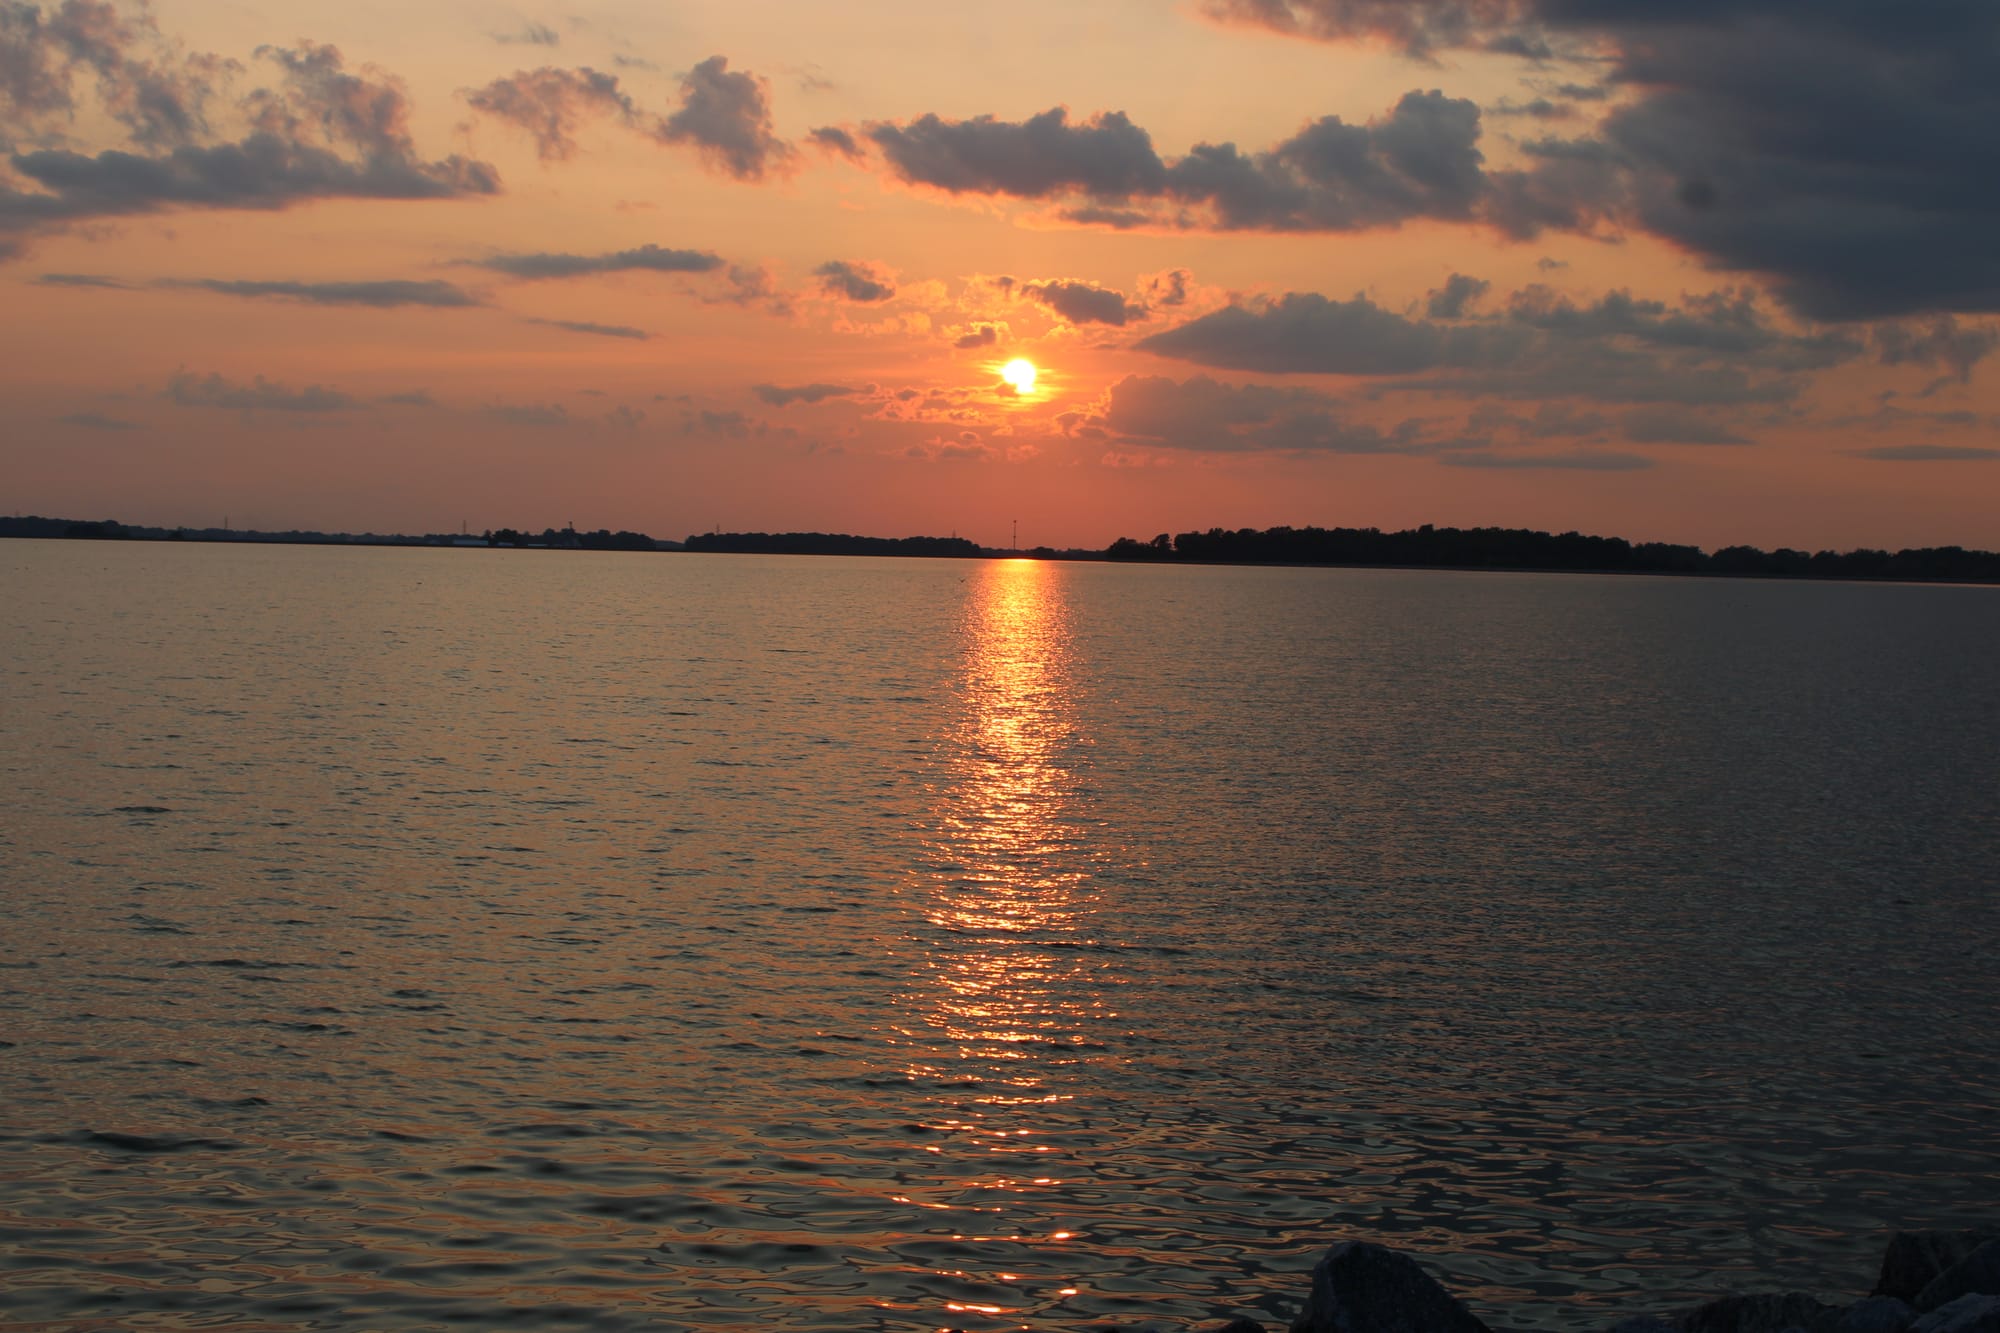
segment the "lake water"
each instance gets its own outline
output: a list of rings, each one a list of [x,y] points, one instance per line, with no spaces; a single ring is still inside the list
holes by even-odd
[[[1325,1244],[1358,1235],[1409,1249],[1499,1326],[1574,1331],[1731,1289],[1866,1290],[1885,1227],[1988,1223],[2000,1176],[2000,933],[2000,589],[1571,576],[7,541],[0,544],[0,926],[0,1322],[39,1328],[1179,1329],[1233,1313],[1288,1319]]]

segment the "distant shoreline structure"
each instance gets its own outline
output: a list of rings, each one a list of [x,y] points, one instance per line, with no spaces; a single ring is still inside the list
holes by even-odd
[[[417,535],[137,526],[116,521],[0,516],[0,538],[459,548],[496,548],[983,559],[1005,558],[1183,565],[1234,565],[1647,574],[1904,582],[2000,584],[2000,553],[1954,546],[1809,552],[1735,545],[1708,552],[1696,546],[1514,528],[1456,528],[1428,525],[1390,533],[1373,528],[1282,527],[1160,534],[1147,543],[1123,536],[1104,549],[992,548],[956,536],[885,538],[811,532],[711,532],[674,542],[631,531],[544,529],[540,534],[511,528]]]

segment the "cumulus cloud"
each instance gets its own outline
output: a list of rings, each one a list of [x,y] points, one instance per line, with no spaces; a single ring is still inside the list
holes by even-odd
[[[998,343],[1003,326],[990,323],[977,323],[954,339],[953,345],[955,349],[966,350],[993,346]]]
[[[813,383],[804,385],[786,387],[772,384],[758,384],[752,390],[761,401],[774,406],[784,406],[797,402],[815,404],[827,399],[852,397],[863,392],[861,388],[834,384]]]
[[[266,281],[202,279],[198,280],[163,280],[159,286],[202,290],[220,294],[252,298],[275,298],[319,305],[359,305],[381,308],[411,306],[450,308],[480,305],[478,299],[450,282],[397,280],[332,282]]]
[[[774,134],[767,80],[745,71],[730,72],[726,57],[716,55],[698,64],[682,78],[680,109],[661,121],[653,133],[664,142],[693,145],[712,167],[739,180],[754,181],[791,169],[796,151]]]
[[[313,384],[295,390],[257,376],[248,384],[233,382],[213,373],[203,377],[181,371],[170,379],[164,396],[180,406],[305,413],[331,413],[355,407],[357,401],[344,392]]]
[[[1077,325],[1097,323],[1119,327],[1145,319],[1151,313],[1144,304],[1130,300],[1123,293],[1086,282],[1063,280],[1020,283],[1019,289],[1023,294],[1053,311],[1069,323]]]
[[[865,159],[865,152],[852,133],[840,127],[818,127],[808,133],[807,142],[824,151],[851,161],[861,161]]]
[[[884,302],[894,297],[897,289],[887,271],[874,263],[834,260],[821,265],[813,271],[821,280],[822,291],[853,302],[868,304]]]
[[[577,148],[575,133],[587,120],[609,117],[631,123],[639,114],[635,103],[621,88],[617,77],[587,67],[571,69],[544,67],[516,72],[463,94],[473,109],[527,131],[534,140],[539,157],[545,162],[568,160]]]
[[[667,248],[649,243],[633,249],[594,255],[553,252],[541,252],[498,255],[470,263],[521,279],[564,278],[632,270],[677,273],[708,273],[723,267],[724,262],[718,255],[703,251]]]
[[[144,22],[124,23],[108,5],[72,0],[52,11],[12,0],[0,8],[0,83],[14,108],[77,110],[71,78],[78,63],[93,69],[96,105],[124,126],[133,147],[84,152],[63,146],[15,153],[7,160],[17,183],[0,182],[0,245],[19,250],[23,237],[89,220],[140,215],[181,208],[277,210],[312,200],[339,198],[418,200],[494,194],[500,181],[490,165],[458,156],[427,162],[417,152],[408,129],[409,107],[401,87],[387,77],[349,73],[338,50],[321,44],[260,48],[256,54],[278,75],[275,85],[255,88],[230,108],[243,133],[233,140],[214,137],[206,108],[217,96],[229,64],[212,57],[182,57],[171,67],[130,54],[133,48],[158,39]]]
[[[1608,186],[1621,223],[1664,239],[1720,269],[1760,275],[1793,310],[1820,320],[1862,320],[1918,313],[2000,311],[2000,252],[1988,239],[2000,229],[2000,140],[1989,129],[2000,120],[2000,6],[1962,0],[1925,0],[1903,5],[1744,0],[1729,4],[1591,3],[1574,0],[1208,0],[1211,16],[1319,41],[1383,41],[1424,59],[1445,48],[1481,48],[1531,55],[1584,54],[1606,72],[1605,87],[1628,91],[1590,138],[1544,156],[1533,171],[1495,182],[1494,221],[1527,235],[1533,227],[1578,225],[1578,196]],[[1588,96],[1592,84],[1557,88],[1572,98]]]
[[[1072,125],[1066,109],[1057,107],[1016,124],[985,116],[949,122],[932,113],[904,125],[877,122],[866,127],[866,137],[879,149],[899,179],[955,193],[999,194],[1040,199],[1069,191],[1110,198],[1157,194],[1165,180],[1165,166],[1152,148],[1150,136],[1119,112],[1105,113]]]
[[[1882,365],[1913,364],[1927,369],[1942,364],[1958,383],[1968,383],[1973,367],[2000,346],[2000,330],[1988,325],[1962,325],[1950,315],[1939,315],[1923,323],[1884,324],[1874,329],[1872,342]]]
[[[1429,293],[1426,304],[1426,313],[1432,320],[1456,320],[1462,318],[1473,305],[1489,290],[1491,285],[1488,281],[1453,272],[1448,278],[1444,286]]]

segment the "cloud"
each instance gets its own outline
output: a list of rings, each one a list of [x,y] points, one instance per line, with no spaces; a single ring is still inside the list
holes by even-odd
[[[611,117],[630,123],[639,115],[635,103],[620,87],[618,77],[586,67],[573,69],[545,67],[517,72],[462,94],[474,109],[527,131],[535,142],[538,155],[544,162],[568,160],[578,147],[574,136],[582,123],[592,118]]]
[[[1956,462],[2000,460],[2000,448],[1913,444],[1877,447],[1858,451],[1858,456],[1879,461],[1908,462]]]
[[[785,406],[795,402],[815,404],[827,399],[851,397],[863,392],[861,388],[834,384],[814,383],[804,385],[787,387],[770,384],[758,384],[752,390],[761,401],[774,406]]]
[[[1463,318],[1467,312],[1490,288],[1490,282],[1454,272],[1448,278],[1443,288],[1430,291],[1426,305],[1426,314],[1433,320],[1455,320]]]
[[[278,298],[320,305],[359,305],[381,308],[413,306],[452,308],[480,305],[479,300],[450,282],[392,280],[311,283],[291,281],[200,280],[165,280],[155,285],[252,298]]]
[[[93,412],[80,412],[59,418],[63,423],[90,429],[104,431],[126,431],[137,429],[136,423]]]
[[[737,411],[718,411],[703,409],[683,414],[682,433],[700,435],[715,435],[730,438],[741,438],[749,434],[752,422],[745,414]]]
[[[1377,306],[1362,294],[1342,303],[1314,293],[1291,293],[1252,309],[1233,305],[1135,343],[1136,349],[1216,368],[1276,373],[1400,375],[1447,366],[1467,366],[1511,360],[1530,340],[1509,330],[1487,327],[1458,327],[1412,320]]]
[[[1886,365],[1913,364],[1927,369],[1942,363],[1958,383],[1968,383],[1972,368],[2000,346],[2000,330],[1990,326],[1961,325],[1951,315],[1939,315],[1922,324],[1884,324],[1874,329],[1872,339],[1879,361]]]
[[[519,32],[511,34],[499,33],[492,34],[494,40],[503,45],[533,45],[553,48],[560,45],[560,35],[553,29],[541,23],[527,22]]]
[[[1163,377],[1133,375],[1113,384],[1106,411],[1084,423],[1146,447],[1217,453],[1269,451],[1372,454],[1421,452],[1422,448],[1411,429],[1387,435],[1373,426],[1344,419],[1339,401],[1313,391],[1257,385],[1233,386],[1202,376],[1183,382]]]
[[[1141,295],[1146,304],[1153,307],[1168,308],[1183,306],[1187,303],[1194,275],[1186,268],[1175,268],[1146,276],[1141,279]]]
[[[856,162],[864,160],[866,155],[861,145],[848,130],[837,127],[821,127],[810,130],[806,141],[831,154]]]
[[[1414,318],[1381,308],[1362,294],[1343,302],[1304,292],[1224,308],[1138,341],[1136,349],[1213,368],[1272,374],[1332,374],[1383,377],[1376,392],[1417,391],[1507,399],[1564,399],[1687,406],[1786,402],[1800,394],[1805,373],[1850,361],[1864,352],[1866,344],[1846,333],[1788,333],[1775,326],[1750,294],[1738,291],[1684,297],[1677,307],[1614,292],[1585,305],[1536,285],[1512,294],[1500,314],[1455,321]]]
[[[35,279],[36,285],[121,290],[135,290],[135,285],[119,279],[100,275],[60,273],[44,273]]]
[[[1062,211],[1066,220],[1099,225],[1285,231],[1345,231],[1393,225],[1418,217],[1468,220],[1475,217],[1489,187],[1479,148],[1480,114],[1476,104],[1435,91],[1407,93],[1386,116],[1361,126],[1324,116],[1268,151],[1247,154],[1232,144],[1200,144],[1173,162],[1160,158],[1147,133],[1118,111],[1071,123],[1066,108],[1057,107],[1016,124],[984,116],[953,122],[931,113],[904,125],[873,123],[865,131],[898,180],[952,192],[1034,199],[1081,196],[1087,201]]]
[[[954,339],[953,347],[960,350],[967,350],[997,345],[1003,326],[990,323],[978,323]]]
[[[813,271],[821,280],[822,290],[854,302],[867,304],[887,301],[895,295],[896,289],[887,271],[872,263],[834,260],[821,265]]]
[[[521,279],[553,279],[632,270],[677,273],[707,273],[723,267],[725,261],[711,252],[665,248],[649,243],[633,249],[594,255],[543,252],[498,255],[483,260],[467,262]]]
[[[1554,454],[1508,454],[1469,451],[1445,453],[1438,460],[1448,466],[1463,468],[1517,470],[1631,471],[1648,469],[1654,466],[1654,462],[1644,456],[1602,451],[1578,451]]]
[[[182,406],[307,413],[326,413],[347,410],[358,405],[347,393],[317,385],[294,390],[258,376],[248,385],[228,381],[218,374],[201,377],[181,371],[170,379],[165,395],[171,401]]]
[[[646,331],[635,327],[579,321],[537,318],[528,318],[523,322],[582,334],[632,340],[649,340],[652,335]]]
[[[541,428],[551,428],[566,425],[571,421],[566,408],[560,404],[496,404],[485,409],[487,415],[509,424]]]
[[[929,113],[905,125],[875,122],[864,131],[900,179],[955,193],[999,194],[1025,198],[1042,198],[1075,191],[1106,199],[1158,194],[1165,180],[1165,166],[1152,148],[1150,137],[1120,112],[1105,113],[1073,125],[1065,108],[1057,107],[1016,124],[986,116],[951,123]]]
[[[84,37],[58,38],[60,23],[42,18],[37,7],[8,0],[0,64],[29,52],[21,69],[0,77],[11,88],[21,84],[30,99],[48,100],[34,55],[55,40],[91,53],[100,107],[125,124],[137,151],[109,149],[93,153],[50,147],[12,154],[8,163],[23,186],[0,184],[0,242],[19,248],[21,236],[63,229],[73,223],[188,208],[274,210],[318,199],[347,198],[413,200],[487,195],[499,192],[499,177],[488,164],[457,156],[427,162],[417,154],[408,132],[408,104],[399,86],[384,78],[349,74],[337,49],[321,45],[259,48],[258,55],[279,71],[278,86],[257,88],[238,101],[234,111],[248,131],[235,140],[210,141],[207,119],[196,108],[213,95],[226,62],[191,57],[173,80],[148,84],[116,44],[138,40],[134,26],[97,22],[110,8],[83,0],[69,0],[54,16],[95,15],[86,34],[97,46],[78,45]]]
[[[1151,313],[1144,304],[1129,300],[1123,293],[1084,282],[1063,280],[1021,283],[1019,289],[1025,295],[1050,309],[1072,324],[1098,323],[1120,327],[1146,318]]]
[[[1635,410],[1626,416],[1623,423],[1625,438],[1635,443],[1713,445],[1748,445],[1751,440],[1695,413],[1670,407]]]
[[[2000,311],[2000,252],[1989,240],[2000,228],[2000,116],[2000,7],[1977,0],[1931,0],[1909,5],[1742,0],[1727,4],[1603,3],[1598,0],[1209,0],[1206,11],[1220,19],[1322,41],[1377,40],[1424,59],[1451,47],[1584,56],[1606,72],[1601,85],[1624,93],[1587,145],[1599,162],[1544,160],[1532,175],[1501,183],[1495,217],[1521,227],[1571,225],[1583,215],[1562,194],[1609,170],[1616,178],[1615,208],[1623,225],[1655,235],[1720,270],[1757,274],[1794,310],[1817,320],[1866,320],[1914,313]]]
[[[660,122],[653,134],[664,142],[694,145],[710,166],[741,181],[756,181],[791,168],[797,152],[774,134],[767,81],[747,72],[729,72],[727,58],[717,55],[699,63],[682,78],[681,108]]]

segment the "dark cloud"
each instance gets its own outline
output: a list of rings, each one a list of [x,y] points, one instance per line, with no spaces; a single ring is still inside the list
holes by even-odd
[[[857,387],[820,383],[796,386],[781,386],[770,384],[758,384],[752,390],[761,401],[774,406],[785,406],[795,402],[818,403],[826,399],[852,397],[864,391]]]
[[[57,273],[45,273],[35,279],[36,285],[123,290],[135,290],[134,285],[119,279],[101,275]]]
[[[582,123],[595,118],[616,118],[631,124],[639,114],[632,99],[620,87],[618,77],[586,67],[573,69],[546,67],[519,71],[462,94],[474,109],[526,130],[535,141],[538,155],[544,162],[566,160],[576,151],[575,134]]]
[[[631,340],[648,340],[651,336],[647,331],[630,326],[610,325],[592,322],[538,318],[529,318],[524,322],[582,334]]]
[[[822,264],[813,271],[820,278],[823,291],[857,303],[877,303],[889,300],[895,295],[896,289],[888,274],[876,264],[835,260]]]
[[[1253,310],[1234,305],[1139,341],[1137,349],[1211,367],[1262,372],[1367,375],[1399,375],[1445,367],[1509,361],[1527,347],[1528,337],[1504,328],[1444,325],[1412,320],[1380,307],[1361,294],[1344,303],[1311,293],[1291,293]]]
[[[571,418],[566,408],[560,404],[497,404],[485,409],[487,415],[512,425],[546,428],[558,427],[568,424]]]
[[[186,137],[133,130],[133,140],[143,151],[108,150],[90,154],[54,147],[10,155],[9,165],[30,188],[0,185],[0,236],[15,237],[94,219],[139,215],[177,208],[280,209],[307,201],[332,198],[433,199],[497,193],[498,176],[488,164],[455,156],[429,163],[418,157],[407,130],[408,106],[400,88],[390,81],[347,73],[336,48],[306,44],[298,48],[262,47],[258,53],[280,71],[280,86],[257,89],[241,100],[236,110],[252,127],[242,139],[225,142],[177,142],[162,151],[166,139],[193,137],[204,127],[190,119]],[[118,96],[100,81],[101,102]],[[101,8],[75,0],[80,11]],[[103,38],[130,36],[129,28]],[[18,21],[22,6],[7,11]]]
[[[82,412],[65,416],[60,419],[63,423],[90,429],[104,431],[126,431],[137,429],[136,423],[93,412]]]
[[[165,395],[171,401],[182,406],[307,413],[326,413],[346,410],[357,406],[356,400],[344,392],[315,385],[295,390],[270,382],[259,375],[248,385],[226,380],[218,374],[199,377],[182,371],[170,379]]]
[[[1749,445],[1751,440],[1703,416],[1682,409],[1660,407],[1636,410],[1624,417],[1624,438],[1635,443],[1660,444],[1726,445],[1730,446]]]
[[[1425,310],[1429,318],[1436,320],[1455,320],[1463,318],[1467,312],[1490,288],[1490,282],[1454,272],[1448,278],[1443,288],[1429,292]]]
[[[1960,384],[1968,382],[1973,367],[2000,346],[2000,330],[1990,326],[1962,325],[1950,315],[1940,315],[1920,324],[1884,324],[1873,331],[1873,344],[1882,365],[1912,364],[1926,368],[1943,365]]]
[[[731,438],[742,438],[750,433],[751,421],[745,414],[737,411],[718,411],[704,409],[683,414],[682,433],[701,435],[716,435]]]
[[[866,155],[860,144],[850,132],[838,127],[820,127],[809,131],[807,141],[827,152],[837,155],[852,161],[862,161]]]
[[[1221,21],[1265,27],[1279,32],[1325,41],[1371,41],[1391,45],[1414,57],[1427,58],[1440,49],[1482,46],[1539,57],[1549,52],[1548,40],[1528,20],[1534,6],[1527,0],[1206,0],[1202,10]]]
[[[561,37],[554,29],[539,23],[529,22],[517,33],[493,33],[494,40],[503,45],[530,45],[554,48],[560,45]]]
[[[0,145],[13,133],[34,137],[49,134],[80,108],[74,89],[78,76],[87,73],[98,105],[142,148],[157,149],[191,142],[207,130],[207,113],[221,77],[235,66],[214,56],[182,54],[162,40],[144,6],[126,12],[103,0],[65,0],[46,9],[37,4],[8,0],[0,5],[0,109],[4,109]]]
[[[979,323],[955,339],[953,344],[956,349],[966,350],[996,345],[1000,336],[1000,327],[990,323]]]
[[[285,299],[320,305],[359,305],[383,308],[414,305],[447,308],[475,306],[481,303],[476,298],[450,282],[393,280],[313,283],[288,281],[241,281],[205,279],[201,280],[164,280],[160,286],[201,290],[240,297]]]
[[[1345,420],[1337,400],[1309,390],[1224,384],[1202,375],[1187,381],[1151,376],[1128,376],[1113,385],[1104,415],[1084,423],[1143,446],[1215,453],[1265,451],[1374,454],[1421,452],[1413,431],[1387,435],[1371,425]]]
[[[723,267],[724,261],[711,252],[666,248],[650,243],[633,249],[594,255],[543,252],[500,255],[470,263],[521,279],[554,279],[632,270],[678,273],[707,273]]]
[[[987,116],[952,123],[930,113],[905,125],[873,123],[865,131],[901,180],[957,193],[1002,194],[1026,199],[1075,192],[1112,199],[1159,194],[1165,182],[1165,166],[1152,148],[1150,137],[1120,112],[1105,113],[1073,125],[1065,108],[1057,107],[1016,124]]]
[[[1120,327],[1147,318],[1150,312],[1144,304],[1129,300],[1123,293],[1084,282],[1063,280],[1021,283],[1018,288],[1023,294],[1053,311],[1069,323],[1077,325],[1097,323]]]
[[[694,145],[711,166],[739,180],[755,181],[790,168],[796,152],[774,134],[767,81],[748,72],[729,72],[727,59],[719,54],[700,63],[682,78],[681,108],[661,121],[653,133],[664,142]]]
[[[1723,270],[1757,274],[1795,311],[1816,319],[1855,320],[1919,313],[2000,310],[2000,167],[2000,8],[1986,0],[1823,0],[1742,0],[1677,4],[1623,0],[1209,0],[1215,17],[1320,40],[1378,39],[1423,58],[1450,47],[1587,55],[1607,76],[1599,85],[1560,85],[1556,91],[1579,99],[1625,91],[1584,151],[1543,155],[1529,171],[1496,179],[1492,219],[1520,236],[1542,227],[1586,226],[1606,210]]]
[[[1845,334],[1790,334],[1774,326],[1746,292],[1687,297],[1674,307],[1616,292],[1584,305],[1538,286],[1513,294],[1499,315],[1451,322],[1408,317],[1379,307],[1363,295],[1339,302],[1311,293],[1293,293],[1249,306],[1231,306],[1138,341],[1135,348],[1209,367],[1272,374],[1332,374],[1388,377],[1377,391],[1421,391],[1522,400],[1575,398],[1595,401],[1689,406],[1786,402],[1799,395],[1803,374],[1861,356],[1865,344]]]
[[[1188,299],[1192,275],[1188,269],[1176,268],[1151,275],[1143,279],[1141,288],[1142,298],[1148,306],[1161,308],[1171,308],[1185,305]]]
[[[1885,446],[1858,451],[1858,456],[1880,461],[1909,462],[1955,462],[2000,460],[2000,448],[1913,444],[1894,446]]]
[[[1438,460],[1448,466],[1463,468],[1521,470],[1633,471],[1651,468],[1655,464],[1645,456],[1601,451],[1579,451],[1550,454],[1507,454],[1473,451],[1444,453]]]

